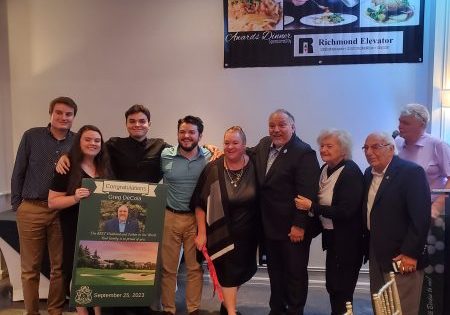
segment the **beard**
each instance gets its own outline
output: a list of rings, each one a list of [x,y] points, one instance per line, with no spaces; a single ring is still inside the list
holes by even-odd
[[[189,146],[185,146],[182,142],[179,141],[179,145],[181,149],[187,152],[190,152],[195,149],[198,145],[198,141],[193,141]]]

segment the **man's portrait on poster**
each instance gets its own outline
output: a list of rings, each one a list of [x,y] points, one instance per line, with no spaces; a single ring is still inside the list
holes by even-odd
[[[146,214],[146,210],[144,206],[136,203],[124,202],[120,201],[104,200],[101,204],[99,226],[99,231],[111,233],[135,233],[133,234],[143,233],[145,229]]]

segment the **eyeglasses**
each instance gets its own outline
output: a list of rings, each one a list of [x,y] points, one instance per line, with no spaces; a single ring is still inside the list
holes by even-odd
[[[369,147],[372,151],[376,151],[381,150],[379,149],[392,145],[390,144],[375,144],[368,146],[369,145],[364,145],[362,148],[363,151],[367,152],[369,149]]]

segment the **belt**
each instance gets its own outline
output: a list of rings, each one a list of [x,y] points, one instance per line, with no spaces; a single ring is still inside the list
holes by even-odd
[[[32,199],[24,199],[24,201],[29,202],[29,203],[41,206],[48,207],[48,201],[44,200]]]
[[[185,210],[187,211],[181,210],[177,210],[172,208],[168,206],[166,206],[166,209],[171,212],[177,214],[193,214],[194,212],[190,210]]]

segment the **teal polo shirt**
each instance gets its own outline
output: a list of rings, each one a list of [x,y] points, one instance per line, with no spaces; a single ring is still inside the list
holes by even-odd
[[[204,167],[209,161],[211,157],[211,151],[199,146],[198,155],[190,160],[183,156],[179,152],[179,146],[164,148],[161,154],[161,168],[163,172],[163,182],[168,185],[167,206],[178,211],[190,211],[189,205],[192,194],[196,186],[199,177]]]

